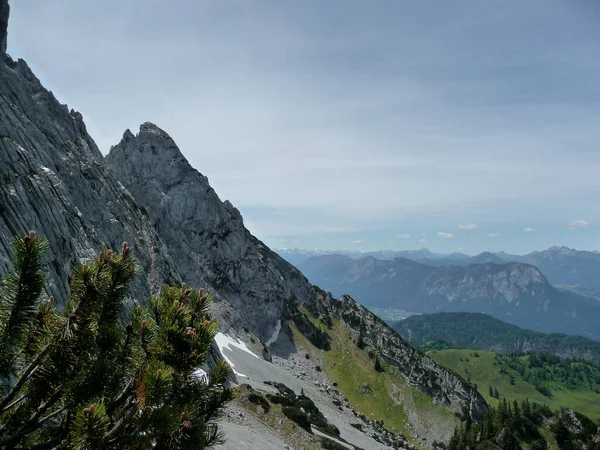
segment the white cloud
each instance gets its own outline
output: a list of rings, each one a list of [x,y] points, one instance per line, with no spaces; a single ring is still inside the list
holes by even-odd
[[[526,233],[535,233],[536,231],[535,229],[530,227],[525,227],[523,231]]]
[[[477,224],[459,224],[458,227],[459,230],[473,230],[477,228]]]
[[[410,235],[408,234],[400,234],[396,235],[397,238],[402,239],[406,239],[410,238]]]
[[[350,241],[349,243],[354,244],[361,244],[364,242],[361,240],[352,240],[354,241]]]
[[[498,237],[501,235],[498,233],[492,233],[487,235],[489,236],[487,237],[494,238]]]
[[[421,237],[425,237],[426,235],[426,233],[418,233],[417,236]]]
[[[425,245],[427,244],[427,240],[425,239],[420,239],[420,244]]]
[[[454,238],[454,235],[452,233],[444,232],[438,232],[437,235],[438,236],[446,238]]]
[[[567,229],[572,230],[579,230],[587,228],[590,225],[588,221],[582,220],[572,220],[566,224]]]

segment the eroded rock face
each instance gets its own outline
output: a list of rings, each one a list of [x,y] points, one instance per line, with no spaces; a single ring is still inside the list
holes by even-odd
[[[123,186],[119,183],[105,166],[102,156],[86,129],[80,114],[59,103],[52,94],[45,89],[23,60],[15,62],[7,58],[0,67],[0,276],[7,270],[13,237],[33,229],[50,240],[50,250],[47,255],[47,271],[49,278],[48,294],[55,296],[59,304],[66,301],[69,291],[68,277],[75,262],[95,257],[103,245],[120,250],[123,240],[130,243],[143,270],[133,286],[132,296],[140,301],[157,292],[165,279],[177,281],[180,277],[166,248],[146,215]]]
[[[10,8],[7,0],[0,0],[0,57],[6,53],[7,45],[7,35],[8,23]]]
[[[244,325],[266,342],[282,312],[284,303],[292,297],[303,303],[313,295],[310,284],[301,273],[259,241],[245,228],[239,211],[228,201],[221,201],[209,184],[208,179],[190,165],[169,135],[154,124],[144,123],[136,137],[127,129],[120,144],[113,147],[105,159],[107,166],[132,194],[138,204],[147,211],[151,221],[167,245],[170,253],[176,257],[181,277],[190,285],[211,285],[219,295],[228,300],[244,319]]]

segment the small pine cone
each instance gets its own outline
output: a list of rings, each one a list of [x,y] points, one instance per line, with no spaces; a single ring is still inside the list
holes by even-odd
[[[163,372],[162,369],[159,368],[157,371],[156,376],[157,378],[161,378]]]
[[[190,430],[193,428],[193,425],[191,421],[187,420],[185,420],[182,425],[184,429],[189,431]]]
[[[111,259],[113,255],[113,251],[110,249],[108,249],[106,253],[106,259],[109,260]]]
[[[201,287],[198,291],[198,296],[201,298],[205,297],[204,296],[204,289],[202,288]]]
[[[53,297],[52,295],[49,299],[49,304],[50,306],[54,303],[55,299],[54,295]]]
[[[180,422],[183,422],[186,418],[186,414],[184,410],[182,413],[181,411],[180,418]]]
[[[102,264],[104,260],[104,253],[101,251],[98,255],[98,260],[97,258],[98,264]]]
[[[28,236],[29,238],[33,240],[36,236],[36,234],[35,230],[30,230]]]
[[[203,326],[203,329],[207,329],[212,323],[211,321],[207,320],[205,320],[202,326]]]
[[[127,256],[129,254],[130,250],[128,244],[128,242],[123,242],[122,247],[122,254],[123,256]]]
[[[85,262],[82,266],[82,272],[86,272],[88,268],[87,262],[86,264]]]
[[[84,409],[83,412],[85,416],[89,417],[93,416],[96,407],[94,403],[87,408]]]

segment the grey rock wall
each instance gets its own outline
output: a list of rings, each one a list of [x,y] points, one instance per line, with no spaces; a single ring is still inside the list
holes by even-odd
[[[229,302],[244,319],[244,325],[265,341],[271,336],[277,320],[281,318],[284,302],[291,298],[303,302],[313,297],[311,286],[302,274],[252,235],[244,226],[241,214],[229,201],[221,201],[205,177],[190,165],[170,136],[154,124],[146,123],[140,126],[139,133],[135,136],[127,129],[120,144],[113,147],[105,159],[107,166],[132,194],[138,204],[146,210],[151,221],[164,240],[171,255],[175,256],[181,277],[190,285],[208,285]]]
[[[12,252],[12,238],[33,229],[49,238],[50,244],[46,266],[49,278],[48,295],[54,295],[60,305],[66,301],[69,290],[68,276],[75,262],[95,257],[103,245],[120,250],[123,241],[128,241],[132,247],[143,271],[134,284],[131,296],[143,302],[151,293],[156,293],[165,279],[180,280],[179,275],[165,245],[150,222],[148,217],[128,192],[114,177],[106,167],[101,154],[87,131],[81,115],[58,102],[52,93],[46,90],[22,59],[16,62],[7,57],[0,64],[0,276],[8,269],[8,259]]]

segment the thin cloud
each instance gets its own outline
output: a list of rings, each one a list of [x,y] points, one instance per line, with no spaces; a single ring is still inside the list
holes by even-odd
[[[425,245],[427,244],[427,240],[425,239],[420,239],[420,244]]]
[[[397,234],[396,237],[400,239],[407,239],[411,237],[409,234]]]
[[[438,236],[446,238],[454,238],[454,235],[452,233],[444,232],[438,232],[437,235]]]
[[[352,244],[361,244],[364,242],[361,240],[354,240],[349,242]]]
[[[477,224],[459,224],[458,227],[459,230],[466,230],[464,231],[472,230],[476,229],[478,226]]]
[[[500,236],[500,234],[498,233],[491,233],[487,235],[489,236],[488,237],[492,238],[496,238]]]
[[[582,220],[572,220],[566,224],[567,229],[570,230],[579,230],[587,228],[590,225],[588,221]]]
[[[537,231],[533,228],[527,227],[522,230],[526,233],[534,233]]]

